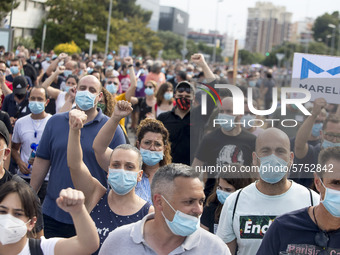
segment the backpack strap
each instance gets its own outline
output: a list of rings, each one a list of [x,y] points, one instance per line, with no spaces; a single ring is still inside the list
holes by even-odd
[[[240,190],[237,195],[234,206],[233,211],[232,218],[232,222],[234,219],[236,209],[240,194],[243,189],[244,188],[240,189]]]
[[[36,239],[30,238],[29,241],[29,246],[30,254],[33,255],[44,255],[40,245],[41,243],[41,239]]]
[[[307,188],[309,192],[310,196],[311,206],[313,206],[313,200],[312,193],[310,188]]]

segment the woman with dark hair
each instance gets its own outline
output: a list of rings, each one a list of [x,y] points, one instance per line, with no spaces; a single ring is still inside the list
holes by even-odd
[[[70,110],[74,104],[75,97],[76,91],[76,87],[78,83],[78,77],[74,75],[70,75],[67,77],[65,82],[64,91],[61,90],[50,86],[54,80],[58,77],[58,75],[62,74],[64,71],[61,67],[58,67],[54,73],[48,78],[46,79],[42,85],[47,91],[48,94],[50,98],[55,99],[56,111],[56,113],[65,112]]]
[[[156,104],[154,108],[155,115],[156,119],[161,113],[171,111],[172,109],[175,105],[175,101],[173,97],[173,87],[171,83],[167,82],[165,83],[163,83],[159,88],[156,95]]]
[[[147,118],[154,118],[153,109],[156,103],[156,100],[155,93],[157,85],[155,81],[150,80],[146,83],[145,88],[145,97],[139,97],[137,102],[139,110],[139,123],[143,120]]]
[[[94,223],[86,210],[84,203],[85,198],[83,193],[79,191],[70,188],[61,190],[59,198],[57,198],[57,203],[60,208],[71,214],[78,235],[71,238],[54,238],[46,239],[43,237],[40,239],[31,239],[27,237],[28,232],[32,231],[37,220],[38,204],[33,190],[24,182],[10,181],[0,186],[0,254],[13,255],[32,255],[36,254],[57,255],[65,255],[90,254],[96,250],[99,246],[99,239],[96,227]]]
[[[136,194],[148,202],[152,203],[151,190],[151,183],[154,175],[160,167],[166,165],[170,164],[172,160],[171,155],[171,148],[169,140],[169,134],[168,130],[164,127],[163,123],[157,120],[153,119],[146,119],[141,122],[137,128],[136,137],[136,147],[140,150],[143,160],[143,174],[141,182],[138,183],[136,187]]]
[[[205,229],[214,234],[216,233],[220,215],[223,205],[225,201],[229,195],[237,190],[242,188],[248,185],[254,181],[247,173],[241,174],[239,170],[240,170],[240,165],[235,165],[237,169],[237,173],[240,173],[239,176],[234,176],[238,178],[226,178],[221,176],[215,180],[216,182],[212,192],[208,197],[205,204],[201,218],[201,227]]]

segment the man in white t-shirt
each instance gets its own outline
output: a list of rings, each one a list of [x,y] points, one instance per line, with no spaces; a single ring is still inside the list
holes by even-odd
[[[319,202],[319,195],[305,187],[287,179],[288,171],[293,164],[294,154],[290,150],[290,141],[287,135],[282,131],[276,128],[269,128],[257,136],[255,152],[253,152],[253,165],[258,167],[260,178],[257,182],[251,184],[241,190],[235,192],[229,196],[223,206],[219,221],[219,225],[216,233],[228,246],[233,255],[238,247],[238,254],[247,255],[257,254],[256,253],[266,232],[276,217],[282,214],[320,203]]]
[[[36,146],[38,146],[39,143],[46,124],[51,115],[45,112],[45,108],[49,102],[45,89],[41,87],[33,87],[30,93],[29,98],[29,104],[28,106],[31,112],[31,114],[21,118],[16,122],[13,133],[12,140],[12,156],[18,166],[17,169],[17,174],[28,182],[30,181],[31,176],[31,172],[34,158],[29,159],[32,152],[32,147]],[[44,188],[40,190],[39,198],[43,199],[47,185],[48,178],[49,177],[45,178]],[[36,152],[37,147],[35,149]]]

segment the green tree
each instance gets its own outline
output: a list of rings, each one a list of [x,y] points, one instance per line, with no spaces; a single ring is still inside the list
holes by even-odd
[[[239,50],[238,54],[240,59],[241,59],[241,64],[243,65],[259,63],[263,61],[264,60],[264,56],[262,54],[256,53],[252,53],[246,50],[242,49],[243,50]]]
[[[98,41],[94,42],[93,49],[94,52],[105,51],[107,21],[108,17],[109,0],[49,0],[45,3],[50,9],[46,20],[44,20],[34,35],[34,39],[37,45],[40,45],[43,25],[46,22],[47,28],[45,46],[48,51],[58,44],[73,41],[83,50],[87,51],[89,48],[89,41],[85,39],[85,33],[92,33],[97,34]],[[113,4],[111,22],[109,49],[118,51],[120,45],[127,45],[129,41],[133,42],[134,47],[133,51],[135,55],[150,55],[155,57],[162,46],[161,42],[152,30],[146,27],[151,16],[151,12],[145,11],[135,4],[136,0],[113,0]]]
[[[13,3],[13,9],[14,9],[18,7],[20,3],[17,2],[17,0],[1,0],[0,3],[0,21],[2,21],[8,14],[11,11],[12,7],[12,1]]]
[[[312,30],[314,32],[313,36],[315,41],[321,41],[325,43],[327,42],[327,46],[331,47],[331,38],[327,39],[327,35],[332,35],[333,31],[333,28],[332,28],[327,25],[332,24],[336,26],[335,40],[336,44],[339,39],[339,33],[337,32],[339,23],[340,22],[339,18],[339,12],[337,11],[338,12],[334,12],[331,14],[326,13],[316,19],[313,27]]]

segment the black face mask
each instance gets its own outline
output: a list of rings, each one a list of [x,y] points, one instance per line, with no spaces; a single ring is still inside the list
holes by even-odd
[[[20,100],[24,98],[26,94],[15,94],[16,97]]]

